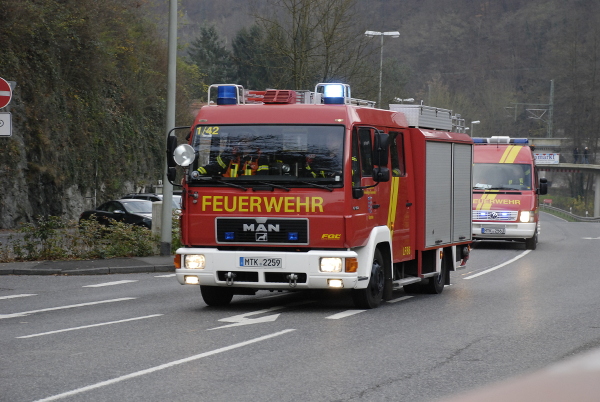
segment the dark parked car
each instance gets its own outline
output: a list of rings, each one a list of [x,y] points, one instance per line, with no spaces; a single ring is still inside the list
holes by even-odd
[[[122,198],[135,199],[139,199],[148,200],[152,202],[158,201],[162,201],[164,195],[153,193],[130,193],[132,194],[127,194]],[[172,210],[177,210],[181,209],[181,192],[173,192],[172,199],[173,203]]]
[[[110,218],[120,222],[142,226],[151,229],[152,223],[152,202],[147,200],[133,199],[121,199],[106,202],[94,210],[88,210],[81,213],[79,221],[88,220],[94,215],[96,220],[100,223],[106,225],[110,225]]]

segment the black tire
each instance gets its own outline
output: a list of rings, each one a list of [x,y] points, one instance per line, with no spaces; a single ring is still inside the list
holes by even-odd
[[[444,289],[445,284],[446,280],[446,276],[448,273],[445,263],[445,257],[442,263],[442,265],[440,274],[429,278],[427,283],[422,285],[422,289],[424,293],[433,294],[440,294]]]
[[[205,286],[201,285],[200,288],[201,294],[205,303],[209,306],[222,306],[226,305],[230,303],[233,297],[233,290],[228,288],[219,287],[213,286]]]
[[[525,239],[525,245],[527,250],[534,250],[537,248],[538,238],[537,230],[536,230],[532,238]]]
[[[371,276],[368,285],[365,289],[357,289],[353,290],[353,300],[356,307],[364,309],[370,309],[378,307],[382,300],[384,291],[385,279],[385,263],[382,255],[378,248],[376,249],[374,254],[371,272]]]

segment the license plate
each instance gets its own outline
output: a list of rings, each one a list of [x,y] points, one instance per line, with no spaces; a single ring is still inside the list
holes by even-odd
[[[482,228],[481,230],[482,234],[505,234],[505,228]]]
[[[239,257],[239,266],[243,268],[282,268],[282,258],[255,257]]]

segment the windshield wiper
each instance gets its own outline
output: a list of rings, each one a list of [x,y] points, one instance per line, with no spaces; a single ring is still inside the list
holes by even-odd
[[[328,190],[332,193],[333,189],[331,186],[322,185],[310,182],[304,181],[299,181],[298,183],[309,185],[314,187],[321,188]]]
[[[224,184],[228,186],[238,188],[247,191],[248,189],[247,187],[227,181],[224,181],[219,178],[213,177],[208,177],[204,178],[204,177],[199,179],[202,181],[212,181]]]
[[[258,181],[259,185],[260,184],[271,186],[273,187],[282,189],[289,192],[290,190],[290,188],[282,185],[275,184],[270,182],[262,181]]]

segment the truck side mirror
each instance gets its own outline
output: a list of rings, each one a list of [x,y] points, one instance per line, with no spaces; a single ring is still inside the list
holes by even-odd
[[[177,165],[174,159],[174,158],[173,154],[178,142],[177,137],[174,135],[169,135],[167,138],[167,151],[166,149],[167,155],[167,165],[169,168],[173,168]]]
[[[169,181],[172,185],[176,177],[177,171],[175,167],[168,167],[167,170],[167,178]]]
[[[364,190],[361,188],[353,188],[352,191],[352,195],[354,199],[359,199],[363,197],[364,195]]]
[[[386,167],[382,167],[378,166],[380,167],[375,167],[373,170],[372,177],[375,182],[386,182],[390,180],[390,172],[388,168]]]
[[[540,183],[539,187],[538,192],[539,195],[543,195],[547,194],[548,187],[546,178],[540,178]]]
[[[389,135],[389,134],[384,133],[377,130],[374,136],[374,143],[373,148],[375,159],[375,163],[379,166],[387,166],[388,162]]]

